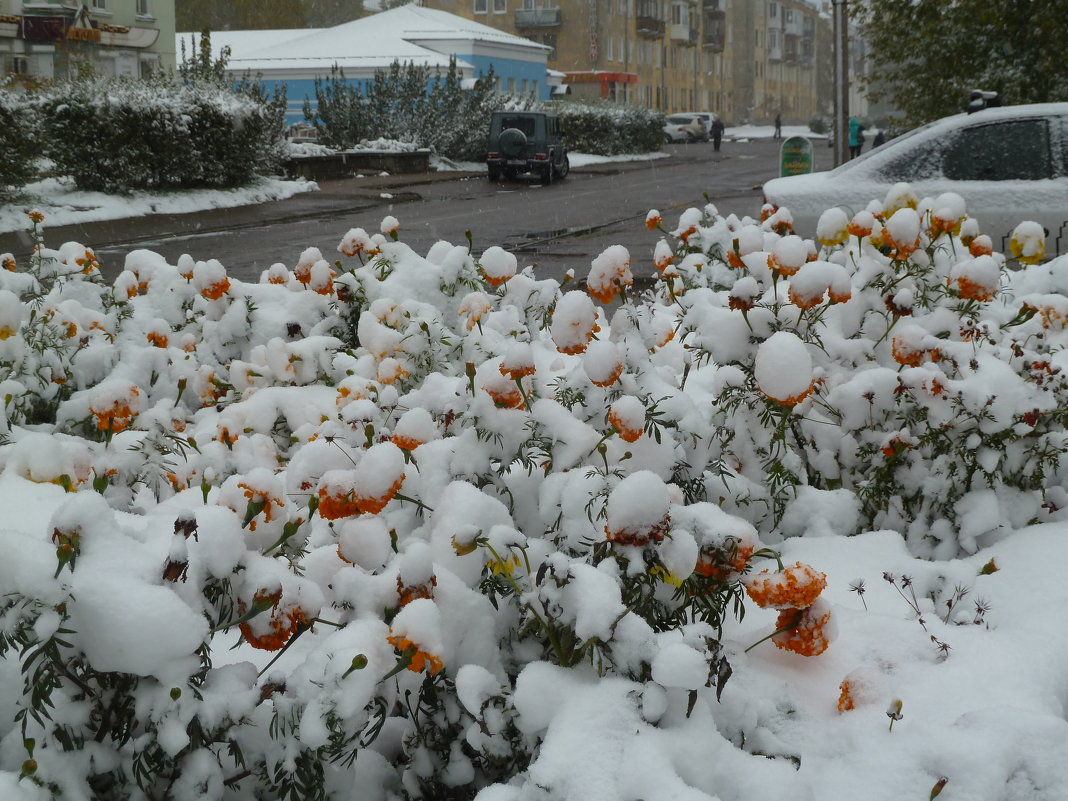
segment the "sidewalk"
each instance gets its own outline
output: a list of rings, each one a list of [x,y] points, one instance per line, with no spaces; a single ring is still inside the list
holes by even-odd
[[[376,176],[319,182],[319,191],[301,193],[286,199],[236,207],[175,214],[158,214],[51,227],[45,226],[46,241],[51,247],[71,241],[89,244],[97,250],[118,243],[188,234],[223,231],[369,208],[384,202],[383,194],[392,195],[392,202],[418,199],[418,192],[409,191],[411,187],[481,175],[480,173],[450,171],[419,174]],[[13,253],[17,258],[28,255],[31,245],[27,231],[0,233],[0,253]]]

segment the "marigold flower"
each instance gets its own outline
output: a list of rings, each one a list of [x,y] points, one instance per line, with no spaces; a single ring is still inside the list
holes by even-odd
[[[303,609],[295,605],[287,606],[280,605],[281,591],[270,593],[260,589],[254,596],[253,603],[270,603],[273,599],[273,604],[270,608],[270,615],[265,624],[256,618],[240,623],[239,628],[245,640],[252,647],[263,650],[274,651],[281,650],[297,631],[308,626],[307,616]],[[239,600],[238,613],[244,616],[246,609],[244,603]]]
[[[514,409],[522,408],[524,404],[523,395],[516,383],[507,379],[503,374],[499,378],[491,374],[482,384],[482,388],[492,399],[497,408]]]
[[[969,252],[973,257],[977,257],[985,255],[991,255],[993,252],[993,246],[991,238],[987,235],[981,234],[977,236],[968,244]]]
[[[155,347],[162,348],[166,348],[168,345],[168,338],[166,334],[158,331],[151,331],[146,334],[146,338],[149,343]]]
[[[17,268],[17,264],[14,258],[10,255],[6,254],[3,258],[2,262],[2,266],[4,270],[12,272],[16,271]]]
[[[607,541],[624,546],[644,546],[649,544],[662,542],[670,528],[670,517],[665,515],[660,521],[652,525],[635,525],[623,524],[613,528],[607,525],[605,527]]]
[[[433,675],[443,669],[443,662],[440,657],[428,652],[421,650],[418,644],[412,641],[405,636],[391,634],[387,636],[387,641],[402,653],[412,652],[407,669],[416,673],[426,671],[429,675]]]
[[[27,213],[28,218],[35,224],[40,224],[44,222],[45,217],[43,213],[36,209],[35,209],[28,212]]]
[[[703,576],[720,581],[726,581],[735,575],[743,572],[748,565],[755,549],[752,543],[738,544],[732,540],[732,549],[704,549],[700,554],[694,571]]]
[[[623,441],[630,443],[636,442],[644,432],[645,416],[645,408],[638,399],[631,396],[623,396],[612,404],[608,412],[607,419]]]
[[[662,217],[659,211],[655,209],[648,212],[645,222],[646,229],[654,230],[662,225],[663,222]]]
[[[761,608],[791,609],[802,609],[812,605],[826,586],[826,575],[807,564],[798,563],[781,571],[765,570],[758,574],[743,579],[747,594]]]
[[[532,375],[536,372],[536,366],[533,357],[533,353],[528,343],[518,342],[509,347],[499,367],[499,372],[504,376],[513,380],[518,380],[524,377]]]
[[[848,233],[859,238],[870,236],[875,226],[875,220],[874,215],[869,211],[865,210],[857,213],[849,223],[847,227]]]
[[[112,391],[103,391],[95,397],[90,400],[89,410],[96,420],[97,430],[118,433],[126,429],[135,415],[140,405],[141,391],[134,385],[127,382],[125,387],[111,387]]]
[[[354,477],[352,471],[343,470],[325,472],[320,479],[317,494],[319,502],[317,513],[324,519],[333,520],[351,517],[359,514],[360,510],[354,496]]]
[[[840,693],[837,706],[839,713],[856,709],[856,703],[854,698],[852,684],[847,678],[840,683]]]
[[[400,608],[405,606],[415,600],[423,598],[428,599],[433,599],[434,595],[434,590],[437,585],[437,580],[435,575],[431,575],[428,582],[409,585],[405,584],[400,576],[397,577],[396,582],[397,594]]]
[[[202,296],[209,300],[215,300],[220,298],[229,290],[230,286],[229,278],[225,278],[219,281],[204,287],[201,291]]]
[[[777,632],[771,639],[777,648],[794,652],[803,656],[816,656],[822,654],[829,646],[830,640],[829,625],[831,621],[831,612],[829,607],[822,605],[799,609],[793,608],[783,609],[777,617],[776,629],[786,629]]]
[[[894,360],[901,365],[915,367],[927,361],[936,361],[941,357],[940,349],[936,348],[927,349],[915,347],[906,336],[896,335],[891,340],[891,349]]]
[[[805,294],[801,292],[792,284],[788,290],[788,296],[791,303],[800,309],[805,310],[813,308],[819,305],[823,302],[825,296],[826,290],[822,290],[817,294]]]
[[[1042,226],[1034,222],[1022,222],[1014,230],[1009,243],[1011,254],[1020,262],[1026,264],[1034,264],[1040,262],[1045,256],[1046,250],[1045,231]]]

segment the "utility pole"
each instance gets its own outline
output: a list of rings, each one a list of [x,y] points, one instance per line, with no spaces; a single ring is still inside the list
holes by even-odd
[[[836,167],[849,159],[849,84],[848,33],[848,0],[833,0],[834,70],[834,133],[835,137],[834,160]]]

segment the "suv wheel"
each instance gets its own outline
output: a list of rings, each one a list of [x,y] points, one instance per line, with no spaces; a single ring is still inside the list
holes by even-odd
[[[542,171],[542,180],[543,184],[548,185],[552,183],[555,177],[555,170],[551,160],[550,160],[547,165]]]
[[[498,146],[501,153],[510,158],[518,158],[522,156],[527,144],[527,137],[524,132],[516,128],[509,128],[502,131],[499,137],[499,142]]]
[[[558,178],[565,178],[569,173],[570,169],[569,158],[565,155],[564,159],[557,172]]]
[[[488,167],[488,176],[489,180],[500,182],[502,175],[499,166],[492,165]]]

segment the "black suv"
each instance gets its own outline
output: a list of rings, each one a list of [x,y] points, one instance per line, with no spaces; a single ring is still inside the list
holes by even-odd
[[[550,183],[556,178],[567,176],[570,167],[565,144],[562,137],[557,117],[550,113],[527,111],[493,112],[491,120],[487,156],[488,177],[492,180],[499,180],[503,177],[512,178],[521,173],[532,173],[540,176],[544,183]]]

